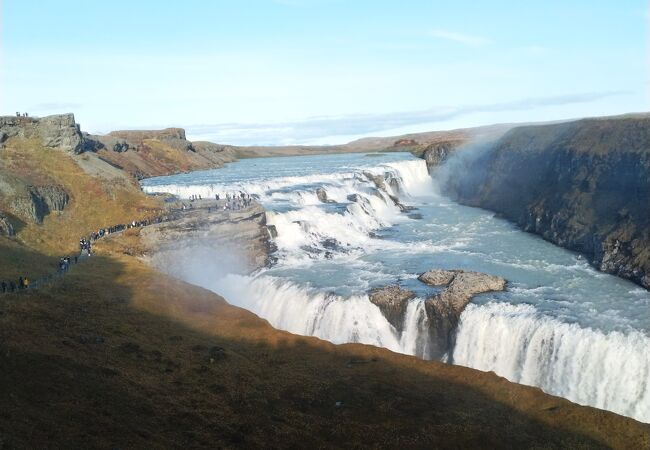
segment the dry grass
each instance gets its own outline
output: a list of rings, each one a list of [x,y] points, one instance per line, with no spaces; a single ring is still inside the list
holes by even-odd
[[[77,252],[79,238],[99,228],[157,215],[161,207],[158,201],[143,194],[136,185],[122,182],[112,182],[90,176],[83,171],[68,154],[61,151],[43,148],[34,141],[22,140],[13,140],[9,146],[2,150],[0,170],[17,177],[29,184],[38,185],[58,185],[64,188],[70,196],[70,201],[63,212],[50,214],[46,216],[43,224],[27,223],[17,232],[16,240],[44,255],[50,257]],[[0,274],[35,272],[41,273],[37,263],[28,258],[18,258],[14,252],[1,252],[0,257]],[[4,248],[18,248],[16,242],[12,243],[7,238],[0,238],[0,244]]]
[[[228,304],[218,295],[159,274],[132,256],[140,254],[139,230],[131,230],[96,246],[99,254],[72,269],[64,279],[45,290],[0,296],[0,448],[327,448],[626,448],[649,448],[649,428],[632,420],[546,395],[537,389],[513,384],[495,375],[395,354],[387,350],[361,345],[336,345],[275,330],[265,320]],[[0,272],[17,275],[23,266],[32,268],[35,274],[54,263],[50,255],[75,250],[78,237],[97,227],[125,221],[153,212],[158,204],[127,186],[110,186],[87,175],[65,154],[23,142],[2,152],[2,169],[35,183],[59,183],[71,194],[72,201],[61,216],[49,216],[42,226],[27,225],[18,235],[29,246],[7,239],[0,240]]]
[[[72,270],[66,280],[49,291],[4,297],[0,309],[0,403],[0,441],[9,447],[42,448],[206,448],[235,447],[304,448],[365,447],[402,448],[643,448],[648,445],[648,427],[617,415],[580,406],[544,394],[537,389],[516,385],[494,375],[395,354],[384,349],[360,345],[336,346],[313,338],[301,337],[278,331],[251,313],[231,306],[214,294],[159,274],[131,257],[98,256]]]

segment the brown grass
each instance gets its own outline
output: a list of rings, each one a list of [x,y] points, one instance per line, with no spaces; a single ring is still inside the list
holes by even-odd
[[[24,140],[13,140],[9,146],[2,150],[0,170],[35,185],[52,184],[62,186],[70,196],[70,201],[63,212],[50,214],[46,216],[43,224],[27,223],[19,230],[12,244],[9,239],[0,238],[1,248],[17,249],[19,242],[49,257],[54,257],[78,251],[78,239],[99,228],[157,215],[161,205],[158,201],[143,194],[135,184],[113,182],[91,177],[82,170],[69,155],[61,151],[43,148],[34,141]],[[41,273],[41,269],[34,259],[17,257],[16,252],[0,252],[0,274],[23,274],[27,272]]]
[[[351,447],[415,448],[648,448],[648,427],[614,414],[578,406],[528,387],[516,385],[496,376],[465,368],[423,361],[366,345],[336,346],[319,340],[278,331],[253,314],[230,305],[211,292],[168,278],[130,257],[97,256],[73,269],[68,277],[50,291],[4,297],[0,309],[0,403],[0,441],[10,448],[218,448],[222,447],[317,448]]]

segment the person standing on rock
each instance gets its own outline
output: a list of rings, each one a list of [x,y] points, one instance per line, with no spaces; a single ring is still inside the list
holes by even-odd
[[[23,289],[24,287],[24,281],[22,276],[20,277],[19,278],[18,285],[19,289]]]
[[[28,277],[25,277],[23,281],[24,287],[24,289],[28,289],[29,287],[30,281]]]

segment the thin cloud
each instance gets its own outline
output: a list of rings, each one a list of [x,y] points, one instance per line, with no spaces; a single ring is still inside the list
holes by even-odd
[[[313,142],[326,137],[358,135],[365,135],[403,127],[444,121],[475,113],[531,110],[540,107],[585,103],[629,93],[628,92],[598,92],[523,99],[515,101],[477,105],[468,105],[457,107],[437,107],[424,110],[389,113],[314,117],[303,121],[268,123],[231,123],[194,125],[186,126],[186,130],[192,139],[244,145],[280,145]]]
[[[29,110],[39,112],[50,112],[54,111],[58,112],[65,111],[70,111],[79,109],[83,106],[79,103],[67,102],[45,102],[30,106]]]
[[[481,47],[490,44],[490,40],[479,36],[451,31],[442,29],[436,29],[429,31],[429,35],[433,37],[462,44],[467,46],[476,47]]]

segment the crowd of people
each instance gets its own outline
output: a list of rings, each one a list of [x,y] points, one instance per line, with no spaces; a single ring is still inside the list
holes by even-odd
[[[240,210],[251,206],[253,199],[248,193],[241,192],[232,195],[230,194],[226,194],[226,202],[223,208],[225,210]],[[217,201],[221,200],[218,193],[215,197]]]
[[[80,257],[90,256],[92,252],[92,243],[110,234],[121,232],[125,230],[138,227],[142,227],[156,223],[160,223],[176,219],[175,214],[160,216],[154,219],[146,219],[125,224],[118,224],[93,231],[88,237],[82,237],[79,241]],[[226,194],[222,210],[240,210],[251,206],[253,199],[250,195],[242,192],[234,194]],[[8,281],[0,281],[0,293],[10,293],[31,288],[30,281],[27,276],[22,276],[16,281],[12,280]],[[79,262],[79,255],[72,256],[74,257],[66,256],[59,258],[57,274],[61,275],[67,272],[71,265]],[[191,195],[189,207],[182,203],[182,209],[193,208],[192,201],[202,200],[201,195]],[[217,202],[216,210],[220,209],[220,203],[222,199],[219,194],[215,194],[215,198]],[[208,206],[209,213],[213,209]]]
[[[20,276],[17,282],[12,280],[8,281],[0,281],[0,293],[9,293],[14,292],[19,290],[28,289],[30,285],[30,279],[26,276],[24,277]]]

